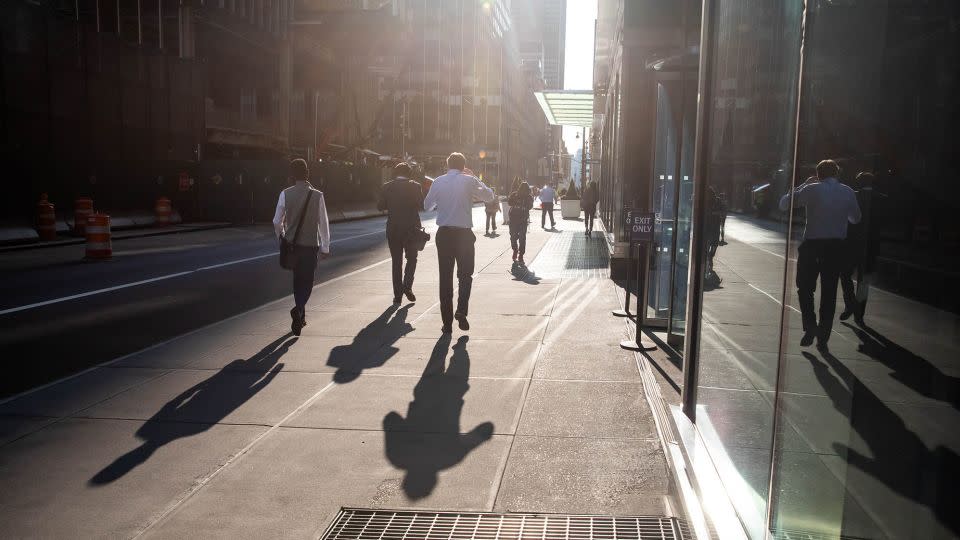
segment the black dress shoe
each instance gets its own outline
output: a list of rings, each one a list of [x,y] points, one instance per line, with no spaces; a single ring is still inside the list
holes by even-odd
[[[827,342],[818,340],[818,341],[816,345],[817,350],[821,352],[828,352],[828,347]]]
[[[815,332],[806,332],[803,336],[800,341],[800,345],[805,347],[813,344],[816,334]]]
[[[393,300],[393,303],[396,304],[401,304],[402,302],[402,297],[400,296],[395,296]]]
[[[466,331],[470,329],[470,325],[465,314],[456,313],[454,318],[458,321],[458,325],[460,329]]]
[[[848,309],[846,309],[840,314],[839,318],[842,322],[848,319],[853,315],[853,311]]]
[[[452,325],[450,324],[443,324],[441,332],[444,334],[451,334],[452,332]]]
[[[416,302],[416,297],[410,288],[407,288],[404,292],[404,294],[409,301],[412,302]]]
[[[298,308],[295,307],[290,310],[291,319],[291,331],[294,335],[299,336],[304,325],[303,319]]]

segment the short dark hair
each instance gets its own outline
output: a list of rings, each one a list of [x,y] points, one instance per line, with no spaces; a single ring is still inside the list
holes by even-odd
[[[462,153],[458,152],[453,152],[448,156],[447,160],[447,164],[448,168],[452,169],[463,170],[466,166],[466,158]]]
[[[409,164],[405,162],[401,162],[396,165],[393,170],[393,178],[404,177],[409,178],[412,174],[412,169]]]
[[[835,177],[839,175],[840,169],[839,165],[833,160],[827,159],[818,163],[816,167],[816,173],[818,178],[822,180],[832,177]]]
[[[307,163],[304,159],[299,158],[291,160],[289,167],[289,173],[290,177],[297,181],[306,181],[309,176],[309,171]]]

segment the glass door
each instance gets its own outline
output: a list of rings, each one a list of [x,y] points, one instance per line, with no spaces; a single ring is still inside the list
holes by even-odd
[[[696,73],[684,73],[680,93],[682,105],[680,112],[680,152],[677,175],[677,185],[675,202],[676,214],[674,234],[674,246],[673,285],[671,293],[672,301],[669,317],[668,334],[668,344],[682,349],[686,325],[686,308],[691,226],[691,218],[693,210],[693,180],[695,125],[696,121],[696,89],[697,77]]]
[[[647,325],[666,327],[670,317],[671,294],[674,260],[674,233],[676,225],[676,168],[678,147],[679,91],[679,82],[673,73],[661,75],[657,83],[657,116],[654,136],[655,144],[654,171],[652,200],[655,217],[654,242],[651,247],[650,266],[647,277]]]

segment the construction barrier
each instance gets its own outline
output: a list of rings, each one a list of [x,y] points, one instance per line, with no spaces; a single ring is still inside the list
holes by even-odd
[[[74,211],[74,234],[81,236],[85,236],[85,229],[87,222],[87,218],[93,214],[93,199],[86,197],[83,197],[76,199]]]
[[[170,199],[166,197],[161,197],[156,201],[155,208],[155,226],[162,227],[170,225],[171,221],[172,208]]]
[[[110,224],[110,216],[105,214],[98,213],[88,216],[85,226],[86,236],[86,254],[85,258],[88,260],[103,260],[112,258],[112,250]]]
[[[41,197],[41,199],[38,204],[37,223],[37,229],[40,241],[46,241],[55,240],[57,236],[56,227],[55,208],[53,204],[48,201],[48,197],[45,192]]]

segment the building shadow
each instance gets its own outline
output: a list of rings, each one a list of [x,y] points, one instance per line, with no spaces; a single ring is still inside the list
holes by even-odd
[[[887,338],[873,328],[865,325],[861,328],[843,321],[842,324],[851,329],[861,341],[858,351],[882,363],[893,371],[892,377],[916,392],[929,398],[948,403],[960,409],[960,378],[946,374],[933,364]]]
[[[159,448],[177,439],[197,435],[208,430],[250,399],[269,384],[281,370],[284,364],[277,362],[298,339],[289,333],[272,342],[250,358],[234,360],[210,377],[187,390],[168,402],[136,431],[136,436],[144,441],[140,446],[123,455],[93,476],[88,483],[92,485],[105,485],[117,480],[144,462]]]
[[[837,410],[848,418],[851,429],[857,433],[867,445],[865,452],[834,441],[833,449],[850,467],[854,467],[899,495],[930,509],[937,520],[955,534],[960,535],[960,516],[955,507],[955,487],[960,479],[960,458],[954,449],[939,445],[931,449],[906,424],[903,419],[855,376],[844,363],[828,352],[821,352],[822,360],[812,353],[804,351],[803,356],[811,362],[816,378]],[[871,482],[864,482],[860,495],[867,501],[877,492]],[[845,488],[849,491],[849,484],[858,480],[848,474]],[[911,508],[902,508],[903,516],[911,515]],[[831,367],[837,375],[830,372]]]
[[[411,304],[399,307],[395,304],[389,307],[373,321],[358,332],[350,344],[335,347],[330,351],[326,365],[338,368],[333,377],[334,381],[339,384],[349,383],[357,379],[365,369],[380,367],[400,350],[392,345],[404,335],[412,331],[413,327],[406,320]]]
[[[385,453],[391,464],[406,471],[402,484],[403,491],[412,501],[430,496],[437,484],[439,472],[459,464],[470,452],[492,437],[494,426],[491,422],[481,423],[468,432],[461,434],[460,419],[465,395],[469,388],[470,359],[467,350],[468,336],[461,336],[452,348],[453,353],[448,366],[445,359],[450,348],[451,336],[445,333],[437,342],[420,379],[414,390],[414,400],[409,403],[406,419],[393,410],[384,417]]]

